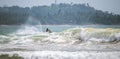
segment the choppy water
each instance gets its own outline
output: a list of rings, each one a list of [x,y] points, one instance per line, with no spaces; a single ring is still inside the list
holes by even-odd
[[[0,52],[0,54],[10,54],[7,56],[5,55],[6,57],[11,58],[13,57],[9,57],[9,55],[18,54],[17,58],[19,56],[25,59],[81,59],[79,58],[86,59],[91,59],[95,58],[101,59],[102,54],[106,54],[106,52],[99,52],[89,53],[88,51],[92,50],[96,51],[100,50],[98,51],[106,50],[104,51],[110,50],[110,51],[114,50],[115,51],[119,51],[120,31],[120,26],[118,25],[113,26],[108,25],[104,26],[103,25],[99,26],[93,26],[95,25],[89,26],[90,25],[86,26],[73,25],[69,26],[70,25],[63,26],[65,25],[57,26],[51,26],[45,25],[41,27],[42,26],[36,25],[38,26],[0,26],[0,51],[4,51],[5,52]],[[112,53],[117,54],[116,57],[119,59],[120,52],[115,52],[107,52],[108,55],[104,55],[103,59],[106,59],[106,57],[110,56],[108,59],[111,59],[115,56],[112,56],[111,57]],[[50,33],[45,32],[45,29],[48,28],[52,30],[54,32]],[[86,50],[86,52],[80,52],[82,50]],[[0,56],[0,57],[1,59],[4,55]],[[94,56],[98,56],[99,57],[94,57]],[[92,56],[89,58],[87,57]],[[72,51],[74,52],[69,52]],[[76,52],[77,50],[78,52]],[[96,54],[98,55],[95,55]]]
[[[59,51],[35,51],[33,52],[11,52],[13,53],[7,52],[3,52],[5,53],[1,52],[1,53],[6,54],[10,54],[10,56],[6,55],[1,55],[5,57],[5,58],[9,58],[14,59],[12,58],[17,59],[24,59],[22,58],[27,59],[119,59],[120,57],[119,52],[112,52],[114,53],[108,52],[93,52],[95,51],[89,52],[82,51],[80,52],[71,52],[61,51],[63,52]]]

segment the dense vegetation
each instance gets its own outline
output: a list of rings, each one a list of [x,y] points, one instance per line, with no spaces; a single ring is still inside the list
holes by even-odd
[[[56,24],[62,24],[66,25],[64,24],[77,25],[81,25],[96,24],[112,25],[114,24],[115,25],[119,25],[120,23],[120,15],[115,15],[117,14],[110,13],[106,11],[107,12],[100,11],[102,10],[97,10],[92,7],[89,6],[89,4],[66,4],[62,3],[60,4],[53,4],[50,6],[35,6],[30,8],[28,7],[24,7],[26,8],[16,6],[8,7],[0,7],[0,25],[17,25],[22,24],[29,19],[28,18],[28,17],[32,17],[38,20],[43,24],[53,24],[51,25]]]

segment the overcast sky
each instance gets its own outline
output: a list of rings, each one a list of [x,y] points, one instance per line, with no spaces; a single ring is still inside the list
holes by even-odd
[[[57,0],[58,5],[60,3],[69,3],[73,2],[74,4],[77,3],[77,4],[80,3],[90,3],[88,4],[96,9],[106,11],[112,12],[116,14],[120,14],[120,0]],[[29,7],[41,5],[49,5],[55,2],[55,0],[0,0],[0,6],[11,6],[15,5],[23,7]]]

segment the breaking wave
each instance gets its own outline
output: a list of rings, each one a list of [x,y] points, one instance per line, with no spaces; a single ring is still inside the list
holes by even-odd
[[[19,31],[18,30],[17,34],[1,35],[0,36],[0,44],[7,44],[5,43],[14,44],[35,44],[33,43],[37,44],[36,43],[40,44],[47,43],[55,43],[64,44],[68,44],[66,43],[71,44],[78,43],[78,44],[82,42],[91,42],[104,43],[119,42],[120,40],[120,29],[106,28],[102,29],[98,28],[100,29],[96,28],[72,28],[74,29],[70,29],[60,32],[47,33],[45,32],[36,32],[32,31],[34,32],[33,34],[31,30],[29,33],[28,35],[28,33],[24,35],[23,34],[26,32]],[[18,35],[18,32],[20,32],[20,34],[23,33],[21,34],[23,35]]]

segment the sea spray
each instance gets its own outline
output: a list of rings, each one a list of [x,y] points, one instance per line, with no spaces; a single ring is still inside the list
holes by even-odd
[[[29,16],[27,21],[22,25],[21,24],[21,28],[17,31],[13,33],[19,35],[23,35],[36,34],[42,32],[42,26],[40,22],[41,21],[39,21],[33,17],[31,16]]]

